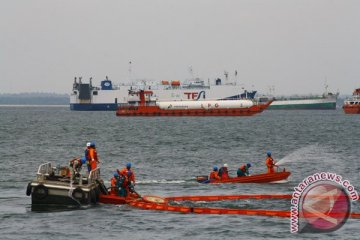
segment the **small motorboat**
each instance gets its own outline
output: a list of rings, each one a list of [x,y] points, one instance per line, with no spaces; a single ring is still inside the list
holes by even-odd
[[[26,192],[27,197],[31,195],[32,205],[37,205],[38,206],[43,205],[50,206],[48,205],[65,206],[75,206],[95,204],[99,201],[99,196],[101,192],[105,192],[106,188],[100,176],[100,169],[98,168],[94,169],[84,176],[79,173],[73,177],[70,168],[65,166],[61,167],[53,167],[51,163],[45,163],[40,165],[35,179],[28,184]]]
[[[225,179],[218,180],[214,180],[214,179],[210,180],[208,176],[197,176],[196,178],[197,182],[202,183],[209,183],[213,184],[226,183],[267,183],[285,180],[292,174],[284,169],[283,171],[279,172],[270,173],[266,173],[248,176],[236,177]]]

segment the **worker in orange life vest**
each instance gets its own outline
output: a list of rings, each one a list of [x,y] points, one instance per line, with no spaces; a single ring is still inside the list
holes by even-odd
[[[275,172],[274,167],[275,165],[276,167],[274,159],[271,156],[271,152],[269,151],[267,151],[267,157],[265,162],[267,167],[267,173],[273,173]]]
[[[218,175],[219,175],[221,179],[228,179],[229,177],[228,170],[228,166],[226,163],[223,165],[224,166],[220,168]]]
[[[88,158],[90,162],[91,170],[93,170],[97,168],[97,164],[101,162],[98,159],[95,143],[91,141],[90,146],[88,153],[89,158],[88,156]]]
[[[117,183],[119,178],[119,174],[116,172],[115,174],[114,172],[113,178],[112,176],[110,183],[111,181],[111,186],[110,195],[118,195],[118,186],[117,186],[118,184]]]
[[[127,194],[131,193],[135,193],[134,187],[135,185],[135,174],[131,167],[132,166],[130,162],[129,162],[125,165],[127,166],[120,171],[118,171],[118,173],[124,175],[126,178],[124,184],[126,188]]]
[[[212,180],[220,180],[220,178],[218,174],[218,168],[219,167],[215,166],[214,165],[213,170],[210,174],[209,179]]]
[[[132,166],[130,162],[129,161],[126,165],[126,167],[121,170],[120,173],[125,175],[127,177],[128,181],[134,185],[135,185],[135,174],[133,170],[131,169],[131,165]]]

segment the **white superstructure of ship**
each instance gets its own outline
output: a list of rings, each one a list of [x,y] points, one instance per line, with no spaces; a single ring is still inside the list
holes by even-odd
[[[199,78],[194,78],[184,81],[175,80],[147,81],[143,80],[128,84],[119,84],[115,85],[107,76],[106,79],[101,82],[100,86],[94,86],[91,78],[88,83],[83,83],[82,78],[75,78],[72,91],[70,95],[70,110],[77,110],[90,111],[99,110],[103,111],[108,110],[115,110],[120,105],[139,101],[139,97],[134,93],[139,90],[146,90],[150,99],[156,101],[185,101],[210,100],[254,98],[256,91],[247,92],[244,87],[234,82],[223,81],[219,78],[212,81],[208,80],[207,82]]]

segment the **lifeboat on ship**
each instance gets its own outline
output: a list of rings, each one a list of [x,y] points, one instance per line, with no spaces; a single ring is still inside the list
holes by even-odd
[[[290,175],[291,173],[287,171],[284,169],[282,172],[266,173],[248,176],[236,177],[234,177],[226,179],[214,180],[216,179],[209,179],[208,176],[197,176],[196,178],[197,182],[202,183],[218,184],[223,183],[268,183],[286,180]]]
[[[353,92],[353,93],[352,97],[344,101],[343,109],[346,114],[360,114],[360,87]]]
[[[140,100],[138,104],[120,105],[116,112],[116,116],[251,116],[261,112],[267,108],[273,101],[272,99],[265,103],[260,103],[252,99],[225,100],[189,101],[172,101],[162,102],[147,100],[145,100],[145,91],[141,90],[139,93]]]

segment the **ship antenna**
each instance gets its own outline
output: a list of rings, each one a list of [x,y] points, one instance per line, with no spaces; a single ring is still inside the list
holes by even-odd
[[[234,73],[235,77],[235,81],[234,84],[237,85],[237,77],[238,73],[236,69],[235,71],[235,75]]]
[[[325,90],[325,95],[328,95],[328,87],[327,80],[327,76],[325,76],[325,84],[324,82]]]
[[[191,79],[194,79],[193,70],[192,65],[190,65],[188,69],[189,72],[191,76]]]
[[[132,73],[132,64],[131,66],[132,62],[130,60],[129,62],[129,69],[128,67],[129,75],[129,80],[131,84],[132,86],[133,84],[131,75]]]
[[[228,81],[228,74],[229,74],[225,69],[224,73],[225,77],[225,85],[227,85]]]

